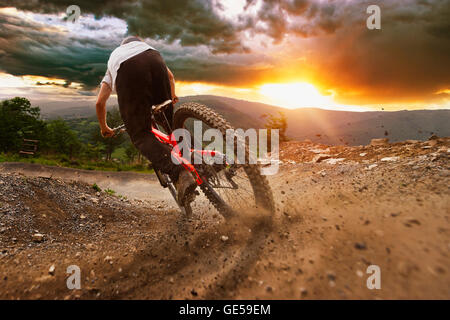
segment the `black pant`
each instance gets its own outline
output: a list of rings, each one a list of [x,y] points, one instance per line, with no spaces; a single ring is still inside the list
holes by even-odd
[[[151,161],[154,168],[170,175],[172,180],[176,180],[181,167],[174,164],[171,159],[169,147],[159,142],[155,136],[151,131],[151,109],[152,105],[159,104],[167,100],[171,99],[171,91],[170,82],[166,65],[158,51],[152,50],[147,50],[123,62],[119,68],[116,80],[116,88],[121,115],[131,140],[137,149],[146,157]],[[172,125],[173,105],[167,108],[165,115]]]

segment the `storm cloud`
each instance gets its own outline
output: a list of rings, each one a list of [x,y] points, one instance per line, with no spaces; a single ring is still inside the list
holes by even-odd
[[[25,21],[13,16],[0,13],[0,49],[0,70],[16,76],[31,75],[62,79],[66,80],[68,84],[75,82],[83,84],[88,88],[98,84],[99,78],[105,69],[105,64],[113,47],[100,43],[96,40],[90,39],[80,39],[69,37],[65,34],[61,34],[56,28],[46,27],[29,21]]]
[[[13,15],[0,14],[0,69],[14,75],[37,75],[64,79],[69,83],[76,82],[84,84],[84,90],[94,88],[103,75],[109,54],[126,34],[134,34],[143,37],[160,51],[179,80],[206,82],[235,86],[251,86],[268,79],[282,79],[287,73],[291,79],[307,71],[310,77],[324,88],[333,90],[342,101],[368,103],[385,99],[434,99],[437,91],[450,88],[450,22],[450,0],[429,0],[375,1],[381,8],[382,30],[370,30],[366,29],[367,9],[374,1],[359,0],[349,1],[279,0],[247,0],[244,9],[232,19],[220,13],[224,10],[219,0],[144,0],[126,1],[108,0],[97,3],[93,1],[80,0],[76,2],[81,8],[83,14],[92,14],[96,19],[115,18],[125,22],[126,28],[121,33],[117,31],[109,35],[106,28],[103,37],[82,37],[72,33],[59,32],[54,26],[21,19]],[[0,7],[15,7],[20,10],[41,13],[62,14],[73,1],[36,1],[0,0]],[[86,26],[97,30],[105,27],[100,24]]]

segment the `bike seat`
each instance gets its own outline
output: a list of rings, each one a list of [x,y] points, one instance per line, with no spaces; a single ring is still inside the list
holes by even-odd
[[[152,109],[154,112],[158,112],[162,110],[166,107],[172,103],[172,100],[166,100],[166,101],[162,103],[157,105],[153,105],[152,108]]]

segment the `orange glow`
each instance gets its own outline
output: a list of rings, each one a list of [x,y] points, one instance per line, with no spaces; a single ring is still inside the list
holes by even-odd
[[[436,94],[446,94],[450,95],[450,89],[444,89],[437,91]]]
[[[332,96],[324,96],[320,94],[318,90],[314,85],[307,83],[278,83],[274,84],[265,84],[259,87],[259,91],[262,95],[266,96],[269,101],[274,104],[281,105],[288,108],[309,107],[329,107],[335,104],[332,100]]]
[[[44,86],[54,88],[62,86],[66,84],[66,80],[62,79],[54,78],[49,78],[41,76],[28,75],[20,76],[15,76],[5,73],[0,72],[0,88],[16,88],[35,87]],[[79,83],[73,82],[67,87],[73,89],[79,89],[83,86]]]

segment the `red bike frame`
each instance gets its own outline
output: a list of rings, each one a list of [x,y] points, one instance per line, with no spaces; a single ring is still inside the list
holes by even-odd
[[[178,143],[175,138],[173,134],[168,135],[160,131],[156,127],[152,126],[152,130],[151,131],[160,142],[169,145],[173,146],[171,153],[174,158],[187,170],[193,174],[197,184],[200,185],[204,182],[203,181],[195,168],[188,159],[184,158],[181,151],[178,146]],[[191,153],[197,153],[201,155],[209,155],[213,157],[216,156],[217,152],[213,150],[202,150],[190,149]]]
[[[204,183],[202,179],[195,168],[188,159],[184,158],[173,133],[169,135],[162,132],[156,128],[154,119],[152,114],[152,124],[151,131],[160,142],[164,144],[172,146],[171,154],[173,158],[177,160],[186,170],[192,173],[198,186]],[[214,157],[220,153],[213,150],[202,150],[190,149],[191,154],[196,153],[202,156],[207,155]],[[152,106],[152,110],[160,110],[167,105],[173,101],[168,100],[163,103],[156,106]],[[124,130],[125,124],[113,129],[113,131]]]

